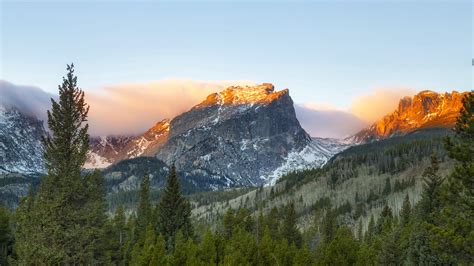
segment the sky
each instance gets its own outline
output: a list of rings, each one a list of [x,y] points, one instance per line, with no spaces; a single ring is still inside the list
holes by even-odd
[[[56,1],[7,1],[0,1],[0,79],[18,85],[36,86],[50,93],[56,93],[67,63],[74,62],[80,85],[89,95],[102,95],[107,91],[126,86],[140,94],[150,88],[149,84],[162,84],[157,88],[172,94],[177,85],[162,86],[172,80],[187,84],[191,81],[200,84],[224,84],[229,81],[272,82],[278,89],[289,88],[293,99],[298,106],[307,110],[334,114],[355,115],[366,123],[379,115],[380,108],[390,110],[403,94],[429,89],[437,91],[472,90],[473,69],[471,65],[473,50],[473,9],[471,0],[435,1],[241,1],[190,1],[184,2],[132,1],[74,1],[67,3]],[[366,111],[360,110],[360,100],[365,99]],[[208,91],[195,92],[198,87],[190,90],[200,96]],[[380,106],[373,110],[374,98]],[[317,133],[329,137],[332,133]],[[314,114],[304,116],[311,120]]]

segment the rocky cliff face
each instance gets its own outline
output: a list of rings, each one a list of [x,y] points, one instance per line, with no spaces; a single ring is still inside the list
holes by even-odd
[[[166,119],[157,123],[145,133],[139,136],[105,136],[90,138],[91,150],[88,155],[88,159],[85,168],[104,168],[123,160],[144,156],[154,156],[158,150],[167,140],[169,129],[169,120]]]
[[[301,127],[296,117],[292,100],[287,90],[275,91],[272,84],[263,84],[255,87],[230,87],[221,92],[209,95],[207,99],[187,112],[180,115],[172,120],[167,142],[158,150],[157,157],[168,164],[175,164],[178,170],[206,176],[211,179],[224,179],[228,186],[249,185],[257,185],[269,182],[271,173],[284,164],[289,154],[302,152],[312,141],[310,137]],[[312,164],[316,160],[310,160]]]
[[[11,108],[0,105],[0,174],[5,173],[12,173],[17,172],[27,174],[33,174],[45,172],[45,166],[43,160],[43,147],[40,138],[46,134],[45,130],[43,126],[43,122],[34,117],[22,113],[15,108]]]
[[[412,97],[405,97],[400,100],[398,107],[393,113],[386,116],[369,127],[361,131],[351,138],[356,142],[368,142],[385,138],[395,135],[404,134],[421,128],[442,127],[452,127],[455,123],[462,105],[462,99],[465,94],[454,91],[450,93],[438,93],[431,91],[423,91]]]

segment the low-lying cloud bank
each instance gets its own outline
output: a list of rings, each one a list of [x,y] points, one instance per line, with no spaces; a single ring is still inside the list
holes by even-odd
[[[249,85],[253,83],[242,81],[202,81],[171,79],[141,84],[132,84],[106,87],[98,91],[86,92],[86,99],[90,105],[90,115],[91,133],[96,135],[119,134],[138,134],[144,132],[158,121],[167,118],[172,118],[188,110],[193,106],[204,100],[209,94],[220,91],[231,85]]]
[[[252,82],[244,81],[201,81],[177,79],[169,79],[146,83],[109,86],[95,90],[86,90],[86,101],[91,105],[89,114],[90,134],[95,135],[108,135],[141,134],[160,120],[167,118],[172,118],[188,110],[205,99],[207,95],[222,90],[231,85],[252,85]],[[349,110],[341,110],[330,106],[311,103],[295,104],[295,111],[302,126],[311,136],[341,138],[349,136],[395,109],[400,98],[407,95],[413,95],[414,91],[407,89],[379,89],[355,98]],[[46,111],[51,105],[50,98],[56,96],[46,92],[37,87],[17,85],[0,80],[0,104],[15,107],[30,115],[34,115],[40,119],[46,120]]]
[[[340,110],[322,109],[318,109],[303,105],[296,104],[295,109],[298,119],[303,128],[312,136],[323,137],[344,138],[354,134],[367,125],[365,122],[356,116],[348,112]]]
[[[46,110],[50,109],[51,103],[51,97],[57,97],[52,94],[48,93],[37,87],[32,86],[16,85],[12,83],[2,80],[0,80],[0,105],[7,107],[14,107],[23,112],[24,114],[36,117],[42,120],[46,120],[47,118]]]

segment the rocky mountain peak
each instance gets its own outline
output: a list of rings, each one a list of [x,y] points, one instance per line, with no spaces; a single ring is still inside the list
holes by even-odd
[[[156,140],[160,138],[167,138],[170,127],[170,120],[168,119],[162,119],[164,120],[158,122],[152,127],[143,134],[143,137],[149,141]]]
[[[273,84],[269,83],[262,83],[264,84],[253,86],[231,86],[220,92],[211,94],[202,102],[194,108],[205,108],[210,106],[223,105],[237,105],[260,104],[267,104],[272,102],[276,100],[285,95],[289,95],[289,90],[285,89],[280,91],[275,91]]]
[[[462,107],[462,99],[466,93],[460,93],[456,91],[451,92],[439,93],[429,90],[425,90],[420,92],[412,97],[405,97],[400,100],[397,109],[392,113],[385,116],[381,119],[375,122],[374,124],[358,133],[353,137],[356,142],[364,142],[389,137],[393,135],[407,133],[420,128],[429,127],[450,127],[454,125],[458,116],[460,108]]]

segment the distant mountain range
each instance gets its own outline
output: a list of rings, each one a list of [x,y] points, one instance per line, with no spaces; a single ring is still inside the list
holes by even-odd
[[[170,165],[174,163],[190,190],[215,190],[223,188],[245,186],[256,186],[264,184],[273,184],[285,173],[302,169],[321,167],[336,154],[351,146],[406,134],[421,128],[448,128],[453,126],[459,113],[463,93],[454,92],[441,94],[429,91],[423,91],[414,96],[401,99],[397,109],[372,125],[349,138],[342,140],[310,137],[301,126],[295,115],[294,105],[288,90],[276,91],[272,84],[265,83],[257,86],[234,86],[210,95],[199,104],[174,118],[160,121],[140,136],[110,136],[94,137],[90,139],[91,148],[85,168],[102,168],[111,192],[132,190],[136,188],[145,172],[153,173],[157,179],[151,183],[158,186],[162,183],[161,176],[165,175]],[[37,176],[45,172],[41,136],[46,134],[43,122],[17,108],[0,106],[0,180],[4,176],[15,178],[14,174]],[[14,181],[8,181],[9,193],[25,193],[25,187],[16,190]],[[138,160],[139,156],[151,158],[146,160]],[[26,184],[23,178],[20,184]]]

